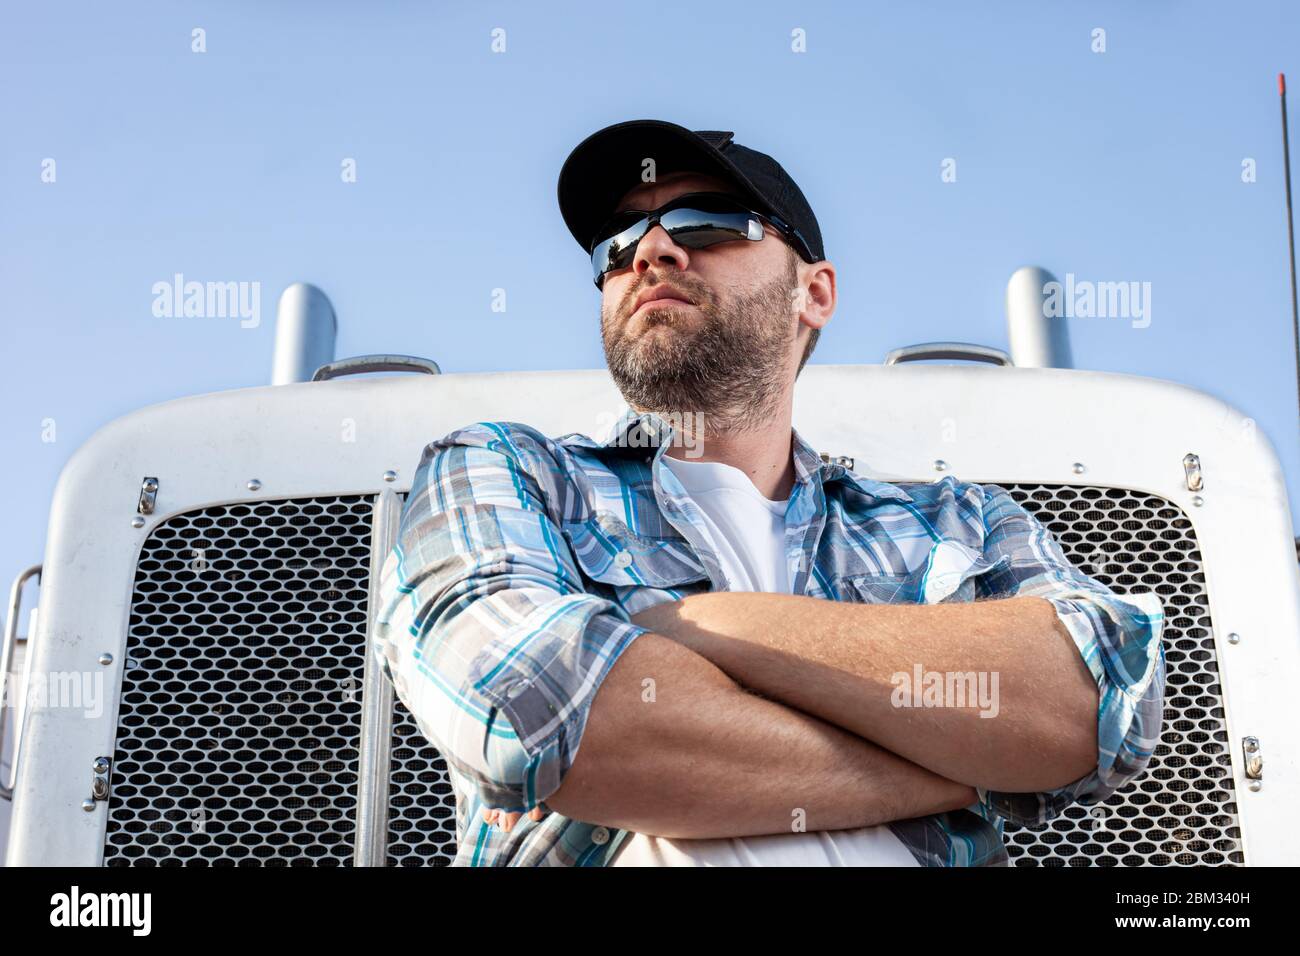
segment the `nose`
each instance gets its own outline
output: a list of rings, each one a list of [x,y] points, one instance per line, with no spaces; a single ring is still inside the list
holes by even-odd
[[[674,266],[682,272],[689,266],[689,256],[686,249],[675,243],[666,231],[657,223],[638,243],[633,266],[634,272],[638,277],[654,265]]]

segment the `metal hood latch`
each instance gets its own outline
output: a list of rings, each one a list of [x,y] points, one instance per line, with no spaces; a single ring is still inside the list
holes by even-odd
[[[148,515],[154,512],[157,491],[160,483],[156,477],[144,477],[142,481],[137,507],[138,514]]]

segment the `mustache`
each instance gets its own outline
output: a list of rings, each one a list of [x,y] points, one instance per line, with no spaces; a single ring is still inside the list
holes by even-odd
[[[706,289],[694,289],[689,286],[668,281],[663,278],[656,278],[647,273],[643,281],[627,292],[619,308],[619,314],[623,317],[628,317],[635,311],[637,299],[646,288],[655,287],[661,292],[682,297],[699,306],[706,306],[712,301]]]

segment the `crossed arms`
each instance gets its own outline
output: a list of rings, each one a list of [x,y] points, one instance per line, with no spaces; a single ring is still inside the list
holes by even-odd
[[[710,593],[656,606],[633,617],[633,623],[651,629],[624,652],[596,695],[581,750],[561,787],[546,803],[564,815],[662,836],[693,837],[789,832],[792,807],[805,808],[811,828],[834,829],[869,825],[965,807],[978,802],[975,787],[1013,791],[1047,790],[1082,778],[1097,767],[1098,688],[1051,604],[1037,597],[945,605],[861,605],[774,594]],[[891,674],[911,673],[915,660],[936,672],[999,672],[1000,702],[996,719],[980,718],[977,706],[901,709],[893,706]],[[643,700],[647,677],[656,691],[653,705]],[[655,635],[672,639],[668,647],[656,644]]]
[[[970,806],[977,802],[1016,822],[1042,822],[1077,800],[1098,801],[1144,768],[1158,735],[1164,678],[1158,603],[1116,596],[1072,567],[1042,527],[1003,493],[985,502],[986,556],[1010,555],[994,599],[942,605],[859,605],[782,595],[705,593],[630,616],[614,603],[587,593],[548,502],[544,438],[531,445],[490,425],[475,425],[430,446],[416,474],[395,550],[384,570],[378,643],[399,694],[449,762],[474,782],[487,806],[526,812],[542,803],[574,819],[669,837],[714,837],[789,832],[792,810],[802,807],[810,830],[858,827]],[[891,704],[891,674],[910,671],[916,662],[933,671],[998,671],[1001,697],[997,719],[980,719],[975,707],[898,709]]]

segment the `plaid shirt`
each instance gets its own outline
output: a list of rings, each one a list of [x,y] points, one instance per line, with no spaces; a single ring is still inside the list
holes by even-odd
[[[594,696],[614,662],[645,629],[630,622],[631,616],[657,603],[728,587],[697,508],[661,459],[676,434],[663,417],[627,410],[603,445],[576,433],[552,439],[520,423],[480,421],[426,446],[402,514],[397,544],[383,566],[375,654],[423,733],[445,757],[456,796],[457,866],[603,866],[610,862],[628,833],[550,813],[537,822],[523,816],[510,833],[482,820],[484,807],[525,812],[559,789],[578,749]],[[1072,803],[1095,805],[1144,770],[1160,733],[1165,679],[1161,603],[1153,593],[1119,596],[1072,566],[1051,534],[1000,486],[963,483],[950,475],[932,483],[885,483],[825,461],[793,430],[796,483],[788,505],[786,543],[794,594],[859,603],[930,603],[1038,595],[1052,603],[1099,686],[1097,769],[1075,782],[1044,793],[977,792],[979,800],[967,808],[888,824],[921,864],[935,866],[1008,865],[1002,821],[1031,825],[1048,821]]]

